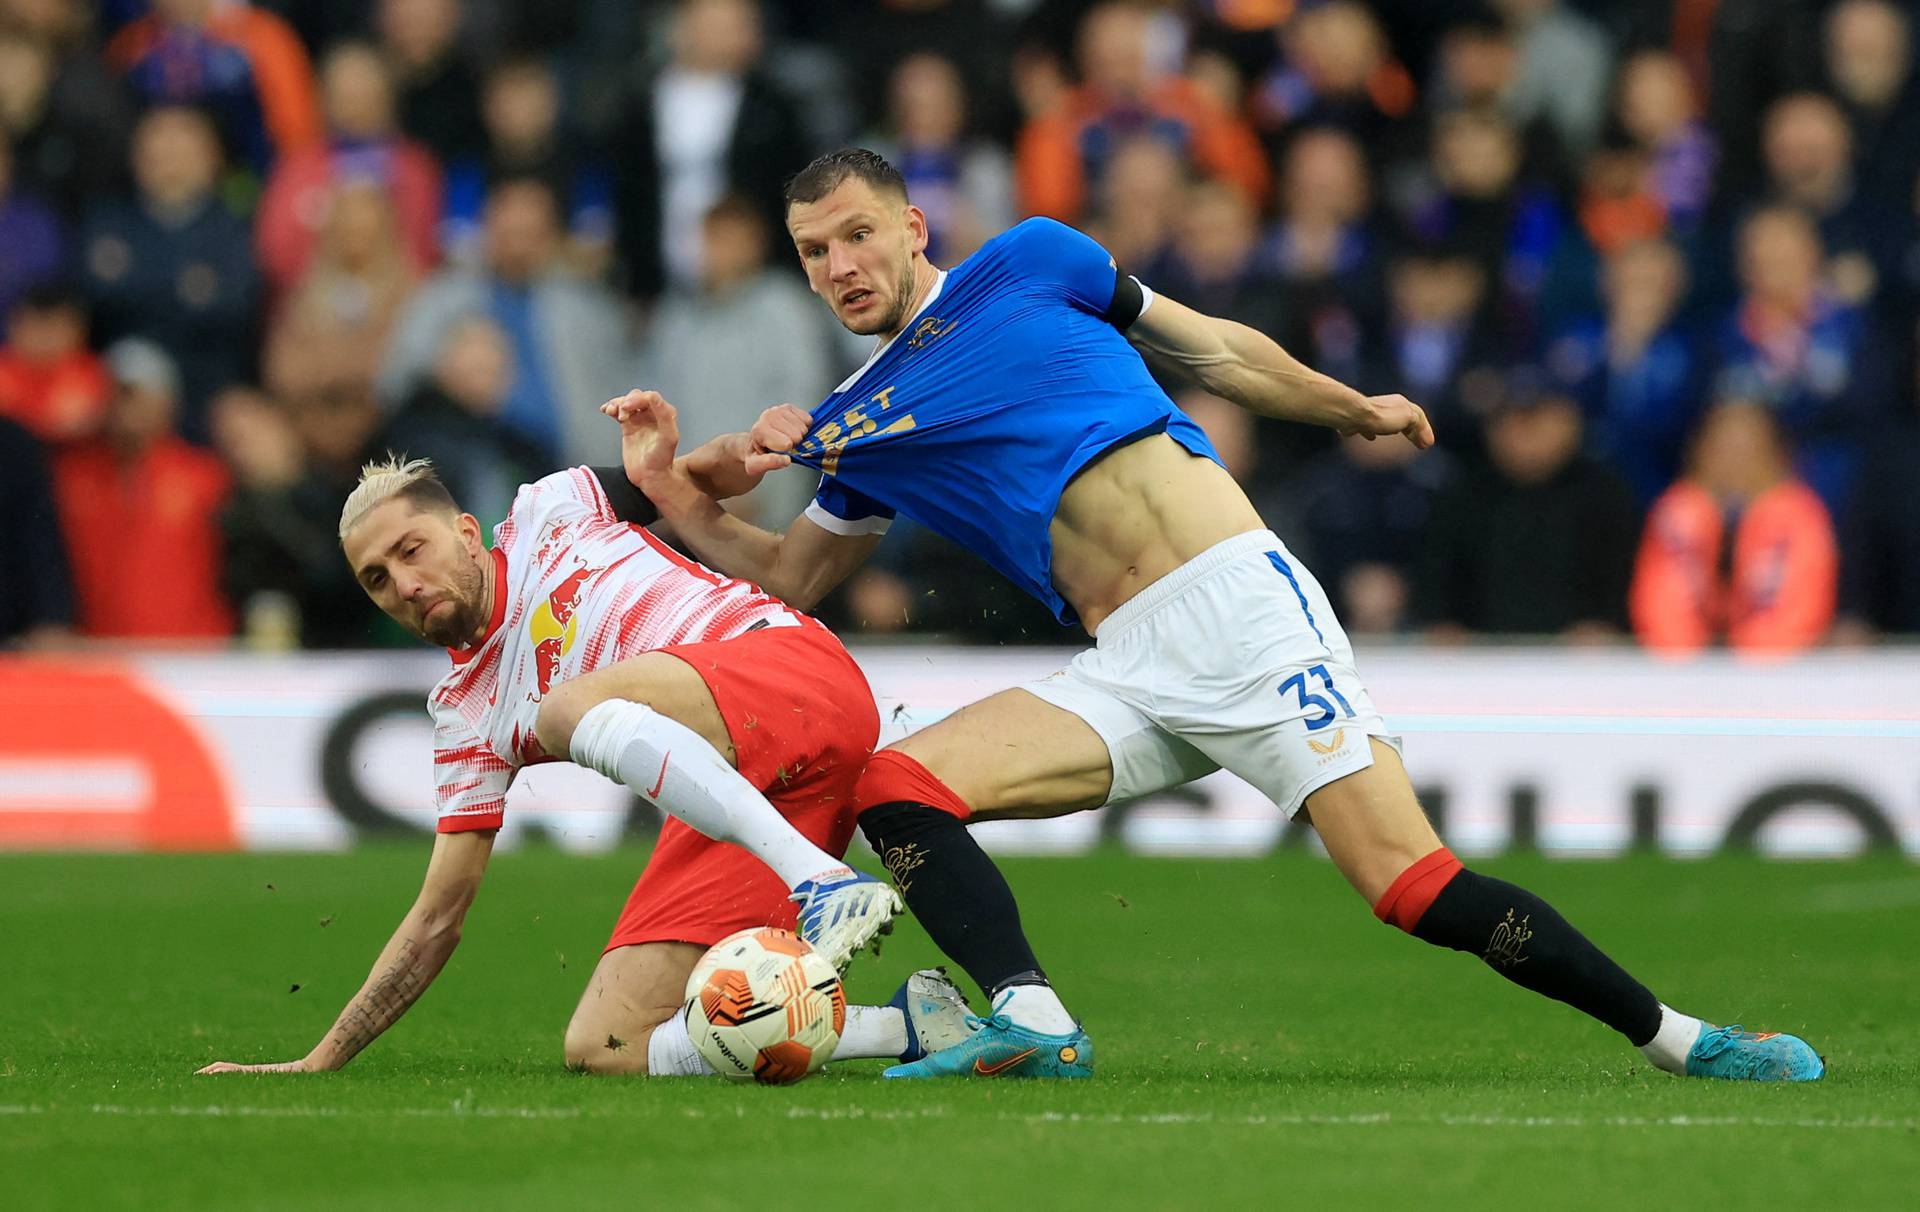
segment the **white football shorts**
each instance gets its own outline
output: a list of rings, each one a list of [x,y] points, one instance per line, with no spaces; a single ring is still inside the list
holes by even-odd
[[[1139,798],[1225,768],[1257,787],[1291,818],[1318,787],[1372,765],[1371,736],[1400,748],[1354,670],[1352,649],[1321,587],[1269,530],[1226,539],[1145,588],[1099,624],[1095,647],[1076,656],[1067,668],[1023,689],[1087,722],[1106,743],[1114,769],[1108,804]]]

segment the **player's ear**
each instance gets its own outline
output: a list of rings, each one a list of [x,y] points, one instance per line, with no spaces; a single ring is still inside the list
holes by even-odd
[[[904,210],[904,217],[910,236],[910,251],[917,254],[925,251],[929,240],[929,233],[925,214],[921,209],[911,203],[907,203]]]
[[[483,526],[473,514],[463,512],[455,519],[455,529],[460,537],[463,548],[471,554],[478,556],[484,552],[485,545],[482,540]]]

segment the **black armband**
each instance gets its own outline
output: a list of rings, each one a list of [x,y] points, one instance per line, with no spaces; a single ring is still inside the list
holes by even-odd
[[[1145,290],[1138,281],[1116,266],[1116,281],[1111,303],[1103,317],[1105,321],[1123,333],[1139,318],[1145,307]]]
[[[587,468],[598,480],[615,516],[632,525],[645,526],[659,519],[659,512],[650,499],[630,482],[623,467],[591,467]]]

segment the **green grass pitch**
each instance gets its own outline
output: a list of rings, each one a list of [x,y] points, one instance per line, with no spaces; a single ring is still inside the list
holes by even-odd
[[[1481,866],[1539,890],[1669,1001],[1710,1017],[1805,1033],[1830,1060],[1830,1078],[1812,1087],[1760,1087],[1674,1079],[1653,1071],[1606,1029],[1508,985],[1465,956],[1437,953],[1375,922],[1325,863],[1299,853],[1257,861],[1186,861],[1121,855],[1006,862],[1040,953],[1097,1040],[1100,1074],[1089,1083],[882,1083],[875,1063],[847,1065],[793,1088],[575,1077],[559,1064],[560,1034],[643,853],[580,857],[538,848],[498,855],[452,964],[410,1016],[341,1074],[267,1078],[190,1076],[209,1059],[286,1060],[305,1053],[355,988],[418,886],[425,844],[325,855],[0,857],[0,1205],[27,1208],[880,1208],[1909,1207],[1920,1182],[1920,1047],[1914,1032],[1920,870],[1892,858],[1843,863],[1499,860]],[[854,1000],[883,1000],[906,971],[935,957],[911,922],[849,977]]]

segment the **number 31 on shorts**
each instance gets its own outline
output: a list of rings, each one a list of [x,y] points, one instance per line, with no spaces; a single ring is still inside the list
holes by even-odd
[[[1318,715],[1304,717],[1308,731],[1316,731],[1333,723],[1343,712],[1345,717],[1352,718],[1355,714],[1351,706],[1335,685],[1333,679],[1324,665],[1314,665],[1303,672],[1294,674],[1279,686],[1278,693],[1283,696],[1290,694],[1295,695],[1303,712],[1313,708],[1319,711]],[[1307,681],[1309,674],[1318,679],[1323,689],[1333,697],[1331,702],[1321,694],[1309,692]],[[1335,701],[1340,709],[1336,713]]]

